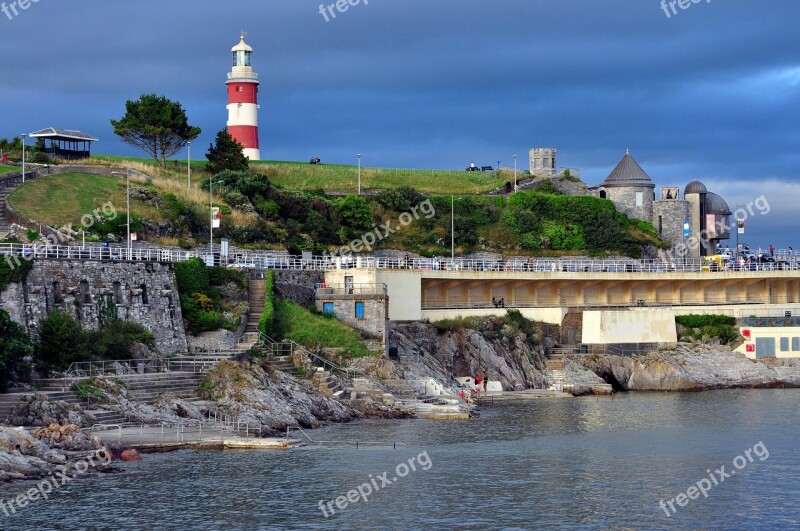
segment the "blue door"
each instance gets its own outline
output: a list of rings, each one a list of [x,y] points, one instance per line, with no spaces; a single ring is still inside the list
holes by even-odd
[[[333,315],[335,314],[334,306],[334,302],[324,302],[323,305],[323,313]]]
[[[364,302],[356,302],[355,305],[355,318],[358,319],[363,319],[365,318],[364,311]]]

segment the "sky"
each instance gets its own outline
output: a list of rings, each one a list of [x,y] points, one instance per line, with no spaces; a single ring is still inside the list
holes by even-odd
[[[462,169],[471,163],[512,166],[514,153],[525,169],[529,148],[557,147],[560,166],[578,168],[589,185],[600,184],[628,149],[658,186],[683,186],[698,178],[735,208],[763,198],[770,206],[749,216],[743,240],[753,245],[800,248],[797,226],[800,221],[800,125],[800,4],[795,0],[711,0],[674,2],[658,0],[356,0],[344,13],[317,0],[136,0],[30,0],[26,10],[6,0],[7,14],[0,10],[0,138],[53,126],[81,130],[100,138],[95,153],[142,156],[116,139],[109,121],[123,116],[125,101],[153,92],[181,102],[202,135],[193,145],[192,158],[201,158],[227,119],[225,80],[231,64],[230,51],[244,29],[254,50],[253,65],[260,76],[260,136],[262,159],[303,161],[318,155],[325,163],[355,163],[360,152],[365,165],[380,167]]]

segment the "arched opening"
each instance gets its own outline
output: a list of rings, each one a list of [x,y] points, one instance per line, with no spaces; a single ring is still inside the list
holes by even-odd
[[[605,190],[601,190],[600,193],[600,198],[605,199],[607,198],[607,194]]]

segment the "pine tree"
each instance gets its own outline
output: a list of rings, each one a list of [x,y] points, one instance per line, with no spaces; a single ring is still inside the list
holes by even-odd
[[[216,137],[215,145],[211,145],[206,156],[208,160],[207,169],[214,175],[226,170],[237,171],[248,171],[249,167],[249,160],[243,153],[244,146],[235,140],[226,129],[219,131]]]

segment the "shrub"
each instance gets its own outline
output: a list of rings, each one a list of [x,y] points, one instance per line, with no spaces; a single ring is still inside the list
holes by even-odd
[[[48,368],[52,370],[66,370],[72,362],[88,360],[89,356],[84,334],[80,323],[68,313],[58,310],[54,310],[39,324],[39,341],[36,348],[38,359]]]
[[[274,327],[275,315],[275,298],[274,289],[275,285],[274,274],[274,270],[268,270],[266,274],[265,285],[265,303],[264,310],[259,320],[258,327],[260,333],[269,337],[274,337],[275,333]]]
[[[155,339],[152,333],[139,323],[127,322],[116,319],[97,331],[90,331],[84,332],[87,348],[92,359],[116,359],[125,360],[133,358],[133,346],[138,342],[152,349],[156,349]]]
[[[677,316],[675,319],[677,324],[687,328],[700,328],[708,326],[719,326],[721,325],[732,326],[736,325],[736,319],[729,316],[713,314],[706,315],[688,314],[689,315]]]
[[[344,356],[357,357],[366,356],[370,353],[362,342],[360,334],[337,319],[331,319],[315,315],[308,310],[290,301],[283,299],[278,302],[275,307],[275,314],[276,326],[284,338],[292,340],[310,349],[315,349],[319,347],[342,348]]]
[[[5,392],[9,383],[15,376],[20,377],[29,370],[23,359],[33,353],[33,347],[25,329],[12,320],[6,311],[0,309],[0,392]]]

